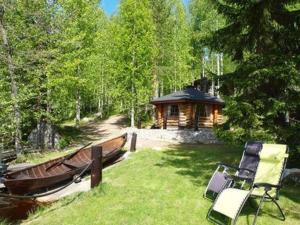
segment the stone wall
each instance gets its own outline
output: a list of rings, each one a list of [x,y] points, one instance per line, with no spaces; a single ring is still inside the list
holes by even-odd
[[[138,137],[139,138],[153,140],[167,141],[171,142],[188,143],[197,144],[195,143],[204,144],[217,144],[221,143],[217,139],[212,129],[208,128],[199,128],[199,131],[187,130],[177,130],[151,129],[141,129],[131,128],[127,128],[123,131],[130,134],[133,132],[137,133]]]

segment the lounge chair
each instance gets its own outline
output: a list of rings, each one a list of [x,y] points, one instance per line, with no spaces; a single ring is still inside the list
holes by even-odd
[[[234,175],[235,177],[243,179],[244,182],[252,182],[258,165],[259,159],[259,152],[261,151],[263,142],[259,141],[250,141],[245,144],[243,155],[240,162],[239,166],[234,166],[222,163],[219,163],[218,166],[210,180],[204,193],[204,197],[207,198],[210,193],[210,196],[214,198],[225,188],[232,186],[234,183],[234,179],[229,175]]]
[[[235,224],[241,211],[249,197],[260,198],[260,200],[253,223],[253,225],[256,224],[257,218],[262,206],[262,203],[268,201],[272,202],[276,205],[280,212],[282,220],[285,220],[285,217],[278,203],[277,203],[279,191],[281,187],[281,182],[284,169],[285,168],[288,155],[288,149],[286,145],[267,144],[263,144],[263,147],[260,153],[260,160],[253,183],[250,190],[243,190],[235,188],[227,188],[222,191],[217,197],[214,203],[210,209],[207,215],[208,219],[218,224],[222,224],[220,221],[211,216],[213,211],[220,213],[231,219],[231,224]]]

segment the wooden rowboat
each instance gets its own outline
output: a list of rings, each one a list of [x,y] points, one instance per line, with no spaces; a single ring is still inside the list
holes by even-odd
[[[5,186],[11,194],[16,194],[20,195],[37,192],[43,189],[52,187],[64,181],[73,179],[74,175],[78,174],[84,170],[91,162],[91,146],[85,148],[77,150],[76,152],[37,165],[27,168],[5,174],[3,181]],[[115,159],[120,155],[120,151],[125,144],[127,140],[127,134],[123,135],[95,145],[102,146],[103,163],[107,163]]]

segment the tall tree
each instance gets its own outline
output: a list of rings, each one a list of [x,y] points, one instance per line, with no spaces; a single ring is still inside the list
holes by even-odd
[[[171,28],[171,33],[172,37],[170,42],[171,46],[170,50],[171,58],[170,71],[170,75],[168,79],[172,82],[171,85],[171,90],[177,90],[183,88],[183,86],[189,84],[193,79],[190,72],[190,63],[192,59],[191,55],[190,40],[190,33],[191,33],[189,28],[187,19],[185,6],[181,0],[173,0],[171,11],[170,22]]]
[[[299,86],[300,82],[299,64],[300,40],[299,34],[300,20],[300,8],[292,1],[238,1],[226,0],[224,1],[214,1],[219,12],[226,17],[227,25],[215,32],[211,40],[211,46],[218,50],[222,50],[233,57],[238,66],[232,73],[226,74],[222,77],[222,92],[226,97],[226,106],[224,111],[228,118],[227,122],[219,129],[220,136],[235,141],[242,141],[252,138],[270,140],[292,144],[299,144],[298,136],[300,125],[296,123],[291,123],[289,118],[298,119],[300,96]]]
[[[155,54],[153,64],[153,77],[154,81],[153,84],[154,96],[158,96],[181,88],[185,85],[193,80],[190,71],[191,54],[190,41],[190,28],[188,24],[188,20],[185,7],[182,1],[178,0],[151,0],[152,12],[155,29]]]
[[[56,62],[52,66],[51,78],[52,86],[55,89],[54,98],[62,103],[66,107],[74,106],[76,126],[79,127],[79,124],[81,116],[83,103],[83,96],[85,96],[85,91],[88,86],[89,82],[93,83],[89,78],[88,68],[89,62],[92,58],[90,57],[95,49],[96,30],[98,1],[94,0],[87,1],[79,0],[66,0],[64,1],[59,1],[62,9],[59,15],[62,21],[62,30],[59,32],[58,37],[61,41],[57,45],[58,53],[56,58]],[[74,102],[70,104],[68,101],[70,97],[74,99]]]
[[[191,0],[189,7],[191,18],[190,25],[192,30],[191,41],[193,59],[192,64],[192,69],[194,76],[198,78],[205,77],[212,79],[212,85],[211,92],[213,93],[215,88],[218,90],[219,83],[218,80],[219,80],[218,76],[222,74],[225,70],[225,73],[231,72],[235,67],[235,66],[231,59],[230,55],[226,54],[223,54],[223,52],[217,52],[209,46],[208,40],[210,40],[213,33],[217,30],[225,26],[226,22],[224,16],[218,12],[216,7],[211,0]]]
[[[21,114],[19,105],[18,100],[18,86],[16,80],[15,67],[12,55],[12,50],[4,23],[5,6],[2,3],[0,6],[0,31],[2,39],[3,47],[6,57],[6,63],[8,68],[8,72],[10,77],[11,85],[11,93],[13,109],[14,113],[15,131],[15,149],[18,153],[21,149],[21,142],[22,138],[21,129]]]
[[[154,44],[155,48],[153,64],[153,88],[154,92],[153,94],[156,98],[162,94],[159,90],[160,86],[163,86],[163,76],[166,72],[165,68],[167,67],[170,60],[168,52],[170,48],[171,32],[170,20],[171,12],[171,1],[165,0],[151,0],[153,23],[154,21],[155,40]]]
[[[140,119],[135,117],[135,114],[140,115],[146,104],[148,104],[150,97],[153,93],[152,84],[153,79],[152,76],[152,65],[154,53],[153,47],[154,39],[154,27],[151,8],[148,0],[137,1],[133,0],[123,0],[120,4],[120,11],[118,17],[118,22],[120,26],[120,41],[122,42],[120,55],[121,54],[120,62],[122,65],[122,74],[119,81],[120,83],[120,97],[124,103],[124,108],[129,112],[130,110],[131,124],[132,128],[135,124],[135,120]]]

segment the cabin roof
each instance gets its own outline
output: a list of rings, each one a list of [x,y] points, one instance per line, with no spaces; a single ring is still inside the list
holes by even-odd
[[[161,97],[155,98],[150,102],[153,104],[158,104],[172,102],[180,102],[184,101],[195,102],[199,102],[217,104],[222,105],[225,103],[222,99],[205,92],[199,90],[193,87],[188,87],[188,88],[178,91],[172,93]]]

